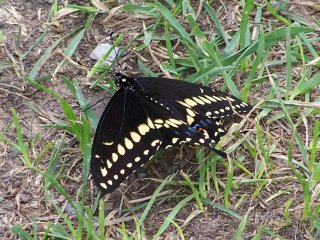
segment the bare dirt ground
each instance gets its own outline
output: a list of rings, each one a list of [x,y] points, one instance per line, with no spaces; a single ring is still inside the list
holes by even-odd
[[[84,23],[81,15],[65,20],[62,25],[50,26],[50,34],[41,45],[32,51],[23,61],[19,61],[19,56],[29,48],[44,30],[44,23],[50,9],[52,1],[48,0],[16,1],[0,1],[0,28],[5,34],[6,38],[4,43],[0,43],[0,62],[5,62],[9,59],[15,63],[15,69],[0,70],[0,82],[8,87],[0,86],[0,132],[10,123],[12,117],[11,108],[16,109],[22,125],[23,136],[30,144],[34,141],[43,146],[47,143],[61,139],[63,134],[57,130],[41,127],[45,124],[54,124],[63,117],[59,104],[47,94],[34,88],[27,86],[23,78],[19,73],[28,73],[43,51],[51,45],[53,41],[64,35],[67,30]],[[33,219],[36,218],[37,223],[44,228],[49,222],[53,222],[57,219],[56,212],[46,204],[43,187],[43,178],[25,167],[17,150],[1,142],[0,147],[0,239],[17,239],[10,229],[15,224],[21,225],[25,230],[30,231]],[[288,179],[287,185],[282,185],[283,189],[292,188],[291,192],[279,198],[270,205],[260,198],[253,200],[248,204],[238,206],[236,210],[239,214],[245,214],[250,211],[250,223],[247,229],[246,239],[250,239],[258,227],[263,225],[287,239],[309,239],[307,230],[308,226],[301,222],[301,208],[303,203],[302,190]],[[199,215],[191,221],[184,229],[184,233],[187,239],[212,239],[213,235],[217,239],[232,239],[240,222],[216,209],[209,207],[204,215]],[[78,60],[82,66],[91,66],[94,62],[88,58],[93,48],[113,31],[118,30],[102,25],[103,16],[97,18],[73,58]],[[187,163],[182,161],[177,156],[179,151],[172,151],[167,154],[142,171],[150,177],[160,176],[165,177],[182,169],[188,172],[191,168],[196,169],[195,159]],[[70,194],[75,193],[81,182],[81,156],[76,145],[72,145],[72,136],[66,136],[65,142],[70,142],[70,147],[63,150],[68,160],[65,167],[68,177],[62,184]],[[88,89],[89,81],[85,78],[86,72],[71,65],[56,73],[67,75],[70,79],[75,78],[80,82],[81,87],[86,95],[93,103],[107,95],[106,92]],[[177,202],[173,200],[161,202],[153,208],[145,227],[147,233],[150,237],[163,221],[171,207],[175,206]],[[133,199],[127,199],[123,204],[129,204],[136,196],[134,191],[143,189],[145,196],[150,196],[156,187],[151,181],[137,181],[136,175],[131,178],[132,188],[132,194],[127,195]],[[55,77],[46,85],[58,92],[76,108],[77,104],[62,82]],[[293,198],[296,211],[292,213],[293,223],[288,227],[283,221],[283,205],[289,198]],[[64,58],[56,51],[41,71],[41,75],[53,74],[54,66]],[[128,56],[122,68],[131,73],[136,73],[136,62],[134,57]],[[106,204],[107,210],[117,209],[119,205],[120,195],[116,192]],[[271,183],[262,191],[261,196],[267,197],[280,190],[278,185]],[[183,219],[198,207],[194,204],[190,204],[176,217]],[[128,41],[132,32],[141,30],[141,25],[138,21],[136,26],[120,30],[127,33]],[[246,184],[246,190],[242,185],[238,188],[239,193],[249,196],[254,193],[255,188],[250,189]],[[210,197],[223,205],[223,194],[217,194],[212,190]],[[277,175],[289,170],[286,163],[278,163],[279,173],[275,172],[272,174]],[[233,21],[237,21],[237,10],[230,7],[232,20],[224,19],[232,25]],[[173,231],[165,234],[163,239],[178,239],[177,233]],[[43,159],[38,163],[41,168],[46,169],[48,160],[45,155]],[[116,16],[111,24],[128,17],[124,14]],[[15,131],[11,129],[7,138],[15,140]],[[231,199],[231,204],[236,203],[238,198],[236,191]],[[21,44],[17,45],[18,34],[21,27]],[[63,204],[65,200],[57,196],[57,204]],[[220,173],[223,182],[225,174],[223,166]],[[191,154],[190,150],[183,149],[185,155]],[[32,151],[39,152],[39,144]],[[269,89],[261,89],[260,95]],[[80,5],[86,1],[75,1]],[[119,236],[111,232],[111,236]],[[92,203],[95,198],[92,194]],[[152,59],[146,54],[146,58]]]

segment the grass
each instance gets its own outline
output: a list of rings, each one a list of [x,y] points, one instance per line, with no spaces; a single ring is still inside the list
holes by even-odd
[[[175,2],[166,0],[166,4],[157,2],[140,5],[128,4],[114,8],[105,14],[96,6],[82,6],[72,5],[59,8],[55,0],[48,16],[47,23],[60,20],[64,14],[71,16],[78,14],[85,17],[81,27],[76,27],[52,43],[25,74],[20,71],[19,64],[50,35],[48,27],[24,53],[20,52],[19,60],[10,55],[11,63],[0,63],[2,70],[11,67],[25,82],[28,87],[38,89],[53,97],[60,105],[63,120],[47,126],[63,132],[61,140],[41,144],[38,139],[25,139],[17,111],[12,108],[12,122],[1,132],[0,139],[19,151],[24,165],[35,173],[44,176],[43,191],[46,203],[59,218],[49,223],[45,229],[40,230],[36,218],[28,231],[18,224],[11,229],[22,239],[33,239],[49,237],[63,239],[104,239],[111,236],[124,239],[159,239],[164,237],[164,233],[174,231],[179,239],[187,239],[185,232],[189,223],[215,210],[222,212],[237,226],[235,231],[229,234],[237,240],[250,235],[252,239],[271,238],[284,239],[290,235],[290,230],[297,228],[296,221],[301,222],[310,238],[319,239],[320,227],[319,210],[320,178],[319,149],[320,121],[315,119],[319,118],[320,110],[319,87],[320,82],[318,50],[316,44],[319,40],[319,22],[309,22],[302,16],[292,15],[288,10],[286,1],[275,6],[268,1],[262,4],[251,1],[241,1],[241,21],[233,29],[226,29],[225,23],[210,4],[202,1],[201,16],[189,0]],[[72,57],[99,15],[110,14],[106,21],[112,21],[115,11],[122,11],[137,19],[137,25],[141,31],[132,33],[135,38],[120,33],[114,44],[142,56],[139,60],[139,71],[146,75],[161,75],[214,86],[222,85],[222,89],[255,105],[255,113],[230,127],[229,133],[219,142],[218,147],[225,149],[229,156],[226,160],[200,149],[196,149],[195,158],[199,164],[196,174],[180,172],[181,179],[173,175],[163,179],[152,179],[158,186],[146,200],[122,209],[123,215],[116,219],[115,213],[98,196],[94,196],[94,202],[90,202],[88,194],[92,189],[89,184],[89,169],[91,136],[96,127],[98,119],[90,107],[89,100],[85,98],[78,80],[59,74],[62,68],[74,63]],[[63,150],[67,148],[64,138],[66,134],[74,136],[79,143],[77,147],[81,152],[82,179],[75,194],[70,194],[63,183],[70,180],[66,173],[67,157]],[[87,73],[92,87],[101,87],[114,94],[114,86],[108,77],[125,53],[125,51],[109,66],[102,66],[99,60]],[[275,221],[275,226],[264,222],[254,223],[253,217],[261,214],[251,202],[270,207],[274,205],[281,209],[280,217],[274,219],[265,213],[269,221]],[[74,102],[78,102],[82,112],[75,109],[65,97],[46,85],[56,79],[69,90]],[[147,230],[152,212],[160,204],[167,210],[151,233]],[[57,62],[51,75],[41,75],[41,69],[50,62],[50,58],[58,49],[64,60]],[[56,194],[64,196],[67,206],[58,206],[54,200]],[[166,51],[166,60],[158,60],[162,56],[155,50],[162,45]],[[149,66],[141,60],[148,54],[156,65]],[[15,128],[15,139],[7,137],[10,127]],[[140,15],[152,19],[138,25]],[[177,203],[171,208],[165,204],[171,201]],[[247,76],[236,82],[239,73]],[[209,27],[200,26],[202,21],[207,21]],[[190,213],[186,210],[191,203],[194,207]],[[178,221],[180,213],[186,222]],[[45,170],[39,166],[40,162],[46,165]],[[0,83],[0,87],[7,88],[5,84]],[[16,37],[21,42],[21,34]],[[271,14],[266,19],[265,14]],[[152,45],[158,40],[158,45]]]

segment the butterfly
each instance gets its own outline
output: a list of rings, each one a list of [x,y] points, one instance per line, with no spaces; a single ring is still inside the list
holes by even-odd
[[[157,151],[171,148],[183,144],[203,146],[226,158],[225,153],[214,148],[214,146],[226,132],[220,120],[236,113],[241,114],[247,113],[252,109],[250,105],[232,96],[202,85],[167,78],[151,77],[130,77],[117,73],[114,79],[116,86],[120,88],[113,96],[106,107],[99,121],[92,145],[91,164],[92,177],[99,190],[104,194],[113,192],[129,176],[153,157]]]

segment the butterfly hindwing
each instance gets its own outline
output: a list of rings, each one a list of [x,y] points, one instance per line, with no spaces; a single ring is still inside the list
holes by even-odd
[[[110,101],[103,114],[98,125],[92,148],[91,169],[94,181],[103,193],[108,193],[114,190],[130,175],[137,169],[148,161],[157,151],[161,144],[161,136],[154,126],[150,124],[150,120],[140,102],[139,97],[134,95],[129,89],[120,89]]]
[[[138,78],[150,94],[155,96],[160,95],[164,100],[180,109],[180,111],[184,112],[186,116],[190,116],[190,110],[199,114],[203,117],[212,118],[223,118],[232,115],[236,112],[240,114],[249,112],[252,108],[247,103],[243,102],[235,97],[216,90],[214,90],[208,87],[183,81],[165,78]]]
[[[181,115],[172,106],[168,108],[160,103],[156,98],[151,100],[151,99],[147,97],[143,105],[148,116],[161,136],[161,145],[160,149],[166,149],[170,148],[174,146],[178,146],[184,143],[192,145],[201,145],[210,148],[211,139],[206,140],[204,135],[195,128],[186,123]]]

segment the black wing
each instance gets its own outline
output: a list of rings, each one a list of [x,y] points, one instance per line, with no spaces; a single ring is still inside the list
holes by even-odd
[[[248,113],[252,108],[251,106],[235,97],[207,87],[183,81],[164,78],[143,78],[136,78],[143,86],[146,93],[151,96],[159,102],[163,102],[168,108],[175,109],[176,113],[181,115],[183,120],[192,127],[197,129],[212,140],[212,144],[217,143],[226,132],[224,128],[220,123],[220,119],[227,117],[236,113]],[[226,156],[222,154],[218,152],[219,155]]]
[[[100,190],[104,193],[108,193],[113,191],[130,175],[153,156],[160,147],[161,143],[161,135],[156,129],[152,128],[151,121],[148,117],[144,109],[141,105],[138,97],[132,93],[129,89],[120,89],[111,99],[106,108],[99,122],[94,139],[92,147],[91,164],[91,170],[94,181]]]
[[[232,115],[236,112],[240,114],[249,112],[252,108],[251,106],[235,97],[231,95],[212,89],[208,87],[183,81],[165,78],[149,78],[143,77],[141,78],[136,78],[141,82],[148,93],[152,96],[159,96],[165,101],[174,106],[182,113],[185,115],[186,121],[188,117],[189,119],[188,123],[191,124],[194,116],[198,114],[202,117],[206,116],[207,118],[220,119]]]

